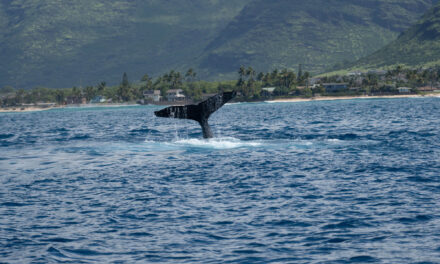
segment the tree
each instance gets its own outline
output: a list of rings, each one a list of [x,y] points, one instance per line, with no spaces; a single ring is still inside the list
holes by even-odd
[[[122,81],[117,91],[117,94],[119,98],[119,100],[124,101],[128,101],[132,99],[131,85],[130,84],[128,78],[127,73],[124,72],[123,76]]]
[[[197,74],[191,67],[186,73],[185,76],[188,82],[192,82],[190,83],[194,82]]]
[[[82,95],[82,93],[80,89],[75,86],[72,88],[72,96],[73,96],[79,99]]]
[[[92,86],[88,86],[84,88],[84,93],[87,101],[89,101],[93,99],[96,95],[96,91],[94,87]]]
[[[16,93],[16,100],[18,104],[22,104],[24,100],[24,97],[25,93],[24,89],[20,88],[22,89],[19,89]]]
[[[239,70],[238,71],[239,77],[242,81],[243,79],[246,74],[246,70],[244,66],[240,66]]]
[[[173,70],[173,73],[169,75],[171,75],[171,88],[173,89],[177,89],[181,88],[182,84],[183,77],[182,76],[180,72],[174,72]]]
[[[143,92],[147,90],[151,90],[153,89],[153,85],[152,78],[147,74],[145,74],[141,79],[142,82],[144,82],[144,85],[141,85],[140,89],[140,93],[143,94]]]
[[[247,75],[249,79],[253,81],[256,73],[254,69],[252,67],[248,67],[248,69],[246,71],[246,75]]]
[[[302,64],[299,64],[297,77],[297,81],[300,83],[303,79],[302,80],[303,76],[302,69]]]
[[[5,94],[14,92],[15,90],[13,87],[9,86],[5,86],[1,88],[0,89],[0,94]]]
[[[56,92],[56,96],[55,96],[57,104],[59,105],[63,105],[65,101],[65,94],[64,90],[60,89],[59,88]]]
[[[106,82],[104,81],[103,81],[97,85],[97,89],[99,93],[101,93],[105,90],[106,86]]]

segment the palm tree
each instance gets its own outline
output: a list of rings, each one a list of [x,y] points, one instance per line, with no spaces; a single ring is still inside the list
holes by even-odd
[[[188,80],[189,78],[189,82],[194,82],[197,74],[196,73],[191,67],[186,73],[185,76]]]
[[[256,73],[254,69],[252,67],[248,67],[248,69],[246,71],[246,76],[248,76],[250,80],[252,80],[253,82]]]
[[[244,80],[243,79],[243,78],[246,74],[246,70],[244,66],[240,66],[238,73],[239,73],[240,79]]]
[[[99,93],[100,91],[100,93],[104,91],[106,87],[106,83],[107,82],[103,81],[97,85],[97,89]]]

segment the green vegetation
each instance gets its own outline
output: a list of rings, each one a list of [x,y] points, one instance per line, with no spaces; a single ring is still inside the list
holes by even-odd
[[[354,72],[350,74],[346,74],[340,75],[336,74],[332,75],[324,75],[319,78],[319,83],[347,83],[349,88],[351,89],[339,91],[339,95],[391,95],[399,93],[398,88],[401,87],[406,87],[411,89],[411,93],[415,93],[419,94],[430,93],[440,90],[440,67],[439,65],[429,68],[406,68],[401,65],[398,65],[386,71],[382,70],[375,70],[362,73],[358,72]]]
[[[440,60],[440,3],[426,13],[421,20],[401,35],[400,35],[398,39],[371,55],[364,58],[353,64],[345,66],[348,68],[355,69],[360,68],[366,69],[377,68],[391,68],[397,65],[403,65],[407,67],[431,67],[439,64]]]
[[[161,73],[174,69],[182,72],[191,67],[198,71],[200,77],[211,80],[233,79],[237,68],[241,65],[253,65],[257,71],[271,71],[277,68],[293,68],[300,63],[313,72],[319,72],[336,63],[358,59],[376,50],[393,40],[401,32],[417,20],[436,0],[313,0],[309,1],[295,0],[230,0],[226,1],[186,0],[170,0],[166,1],[148,0],[114,1],[96,0],[58,1],[53,0],[10,0],[0,2],[0,87],[7,85],[23,88],[42,87],[62,87],[90,85],[104,79],[110,84],[118,83],[122,71],[139,80],[145,71],[156,77]]]
[[[197,74],[193,69],[189,69],[185,74],[173,70],[154,79],[145,74],[139,82],[133,83],[129,81],[127,73],[124,73],[120,84],[116,86],[107,86],[106,82],[101,82],[94,86],[87,86],[83,88],[76,87],[65,89],[52,89],[40,87],[29,90],[17,89],[7,86],[0,89],[0,107],[16,107],[41,103],[55,103],[59,105],[73,104],[96,103],[121,103],[146,102],[145,91],[159,90],[164,102],[170,89],[181,89],[186,97],[185,103],[193,103],[202,100],[204,96],[219,92],[235,90],[239,92],[238,101],[255,101],[271,99],[292,97],[309,98],[315,96],[380,95],[390,95],[399,93],[398,88],[402,86],[412,88],[413,93],[431,92],[440,89],[440,66],[433,67],[428,69],[414,69],[398,66],[388,71],[372,71],[365,73],[358,73],[347,75],[331,75],[312,78],[309,72],[303,72],[301,65],[296,73],[287,69],[280,70],[276,69],[270,72],[257,72],[251,67],[241,66],[237,72],[238,76],[238,81],[202,81],[197,79]],[[334,91],[326,90],[328,83],[344,84],[347,88]]]
[[[334,65],[357,60],[375,51],[395,39],[401,32],[409,27],[418,20],[420,16],[430,8],[435,1],[415,0],[364,0],[360,1],[346,0],[315,0],[311,1],[289,0],[272,1],[268,0],[256,0],[247,5],[243,10],[222,32],[217,38],[212,41],[204,53],[201,67],[205,75],[219,75],[223,77],[232,77],[236,68],[241,64],[252,65],[259,70],[266,71],[276,68],[290,68],[294,65],[302,64],[309,70],[314,73],[322,72]]]
[[[297,85],[306,84],[309,76],[308,72],[298,75],[288,70],[275,70],[270,73],[257,73],[250,67],[240,67],[238,81],[203,81],[197,79],[197,74],[193,69],[189,69],[185,74],[172,70],[154,79],[145,74],[139,82],[133,83],[129,81],[128,74],[124,72],[120,85],[114,86],[107,86],[106,82],[101,82],[94,86],[87,86],[83,88],[76,87],[64,89],[52,89],[41,87],[28,90],[21,89],[17,90],[8,86],[0,89],[0,106],[4,107],[19,106],[23,104],[31,104],[55,102],[59,105],[88,103],[97,98],[104,99],[108,103],[143,102],[144,98],[144,92],[150,90],[159,90],[164,100],[166,100],[167,91],[171,89],[182,89],[187,98],[187,102],[194,102],[202,100],[204,95],[227,91],[236,90],[241,93],[241,100],[258,100],[269,95],[262,93],[262,87],[271,86],[276,87],[274,95],[286,95],[295,90]]]
[[[0,87],[7,85],[26,88],[41,86],[50,87],[67,87],[74,84],[78,86],[93,84],[100,80],[104,79],[113,84],[118,83],[121,72],[126,71],[131,76],[141,77],[142,72],[150,72],[156,75],[178,66],[183,70],[197,64],[193,60],[207,44],[243,7],[249,0],[208,1],[204,0],[169,0],[165,1],[149,0],[80,0],[70,1],[48,0],[9,0],[0,2]]]

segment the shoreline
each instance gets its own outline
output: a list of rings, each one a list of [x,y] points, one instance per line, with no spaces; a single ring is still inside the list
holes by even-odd
[[[35,112],[46,111],[50,110],[59,109],[80,108],[86,108],[103,107],[101,108],[110,107],[119,107],[132,106],[136,106],[140,105],[135,103],[131,104],[122,104],[117,103],[113,104],[94,104],[72,105],[67,105],[48,107],[40,107],[36,106],[28,107],[16,107],[0,108],[0,113],[16,113]]]
[[[410,94],[406,95],[395,95],[373,96],[325,96],[321,97],[303,98],[291,98],[279,99],[267,100],[263,102],[272,103],[280,103],[299,102],[322,101],[346,100],[359,99],[387,99],[410,98],[415,98],[436,97],[440,97],[440,93],[429,93],[431,94],[421,95]]]
[[[431,94],[419,95],[412,94],[402,95],[395,95],[373,96],[329,96],[306,98],[289,98],[266,100],[259,101],[259,102],[274,103],[287,103],[300,102],[323,101],[345,100],[360,99],[387,99],[410,98],[439,97],[440,97],[440,93],[429,93]],[[35,112],[46,111],[55,109],[74,108],[82,108],[105,107],[113,107],[136,106],[140,105],[135,103],[131,104],[129,103],[121,104],[115,103],[117,104],[96,104],[74,105],[68,105],[49,107],[39,107],[35,106],[29,107],[20,107],[0,108],[0,113],[16,113]],[[245,102],[234,102],[237,103],[247,103]]]
[[[63,107],[49,107],[45,108],[37,107],[10,107],[8,108],[0,108],[0,113],[11,113],[32,112],[36,112],[45,111],[53,109],[61,108]]]

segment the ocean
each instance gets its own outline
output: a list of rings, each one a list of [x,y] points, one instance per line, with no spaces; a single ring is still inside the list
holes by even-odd
[[[401,99],[366,99],[285,103],[247,103],[226,105],[211,117],[210,123],[217,138],[203,140],[199,125],[193,121],[156,118],[153,113],[161,108],[153,106],[69,108],[27,113],[0,113],[0,263],[440,263],[440,98],[405,98]]]

